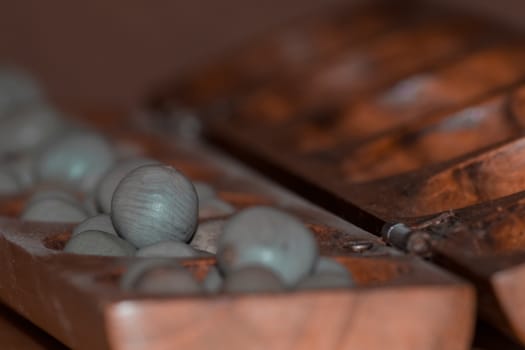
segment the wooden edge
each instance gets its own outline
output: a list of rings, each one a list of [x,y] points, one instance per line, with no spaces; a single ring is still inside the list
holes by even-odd
[[[517,252],[511,255],[473,255],[465,256],[465,251],[457,246],[453,247],[449,243],[433,246],[437,249],[433,258],[434,262],[447,269],[455,272],[466,278],[476,285],[478,301],[478,310],[481,318],[489,322],[504,333],[523,344],[525,344],[525,298],[525,254]]]
[[[525,344],[525,262],[510,269],[503,270],[496,273],[492,276],[491,281],[492,286],[501,308],[504,312],[507,318],[508,324],[514,336],[518,338],[521,343]]]
[[[258,310],[270,312],[270,317],[256,322],[253,328],[262,327],[263,337],[269,325],[279,324],[282,330],[275,330],[275,347],[292,346],[286,339],[294,339],[293,327],[315,328],[320,321],[327,324],[320,326],[319,345],[321,349],[336,341],[331,324],[344,329],[347,325],[341,319],[346,303],[353,303],[354,298],[366,306],[352,318],[352,323],[359,324],[358,331],[349,338],[341,340],[341,344],[369,344],[373,350],[375,328],[384,323],[385,328],[381,330],[384,341],[392,342],[406,331],[391,335],[391,328],[400,324],[416,334],[413,347],[404,347],[411,344],[400,340],[400,349],[416,349],[425,341],[438,341],[424,331],[428,328],[445,339],[454,338],[457,344],[467,344],[472,331],[474,298],[471,287],[449,274],[414,257],[404,256],[366,257],[338,257],[356,277],[357,287],[340,291],[300,292],[265,295],[218,295],[211,297],[182,297],[152,300],[147,297],[122,292],[118,287],[119,276],[134,259],[123,259],[103,257],[83,257],[55,252],[42,246],[42,237],[55,232],[57,226],[41,227],[39,232],[29,230],[21,231],[6,224],[0,237],[0,251],[5,262],[0,267],[4,283],[0,285],[0,298],[16,311],[70,347],[84,349],[122,348],[126,337],[130,336],[132,343],[158,334],[168,342],[177,341],[170,333],[178,334],[172,327],[178,323],[193,325],[193,314],[205,314],[204,319],[212,319],[217,305],[231,305],[225,308],[226,317],[213,327],[221,328],[220,337],[236,328],[236,314],[227,313],[230,307],[239,308],[241,317],[257,318]],[[211,259],[188,262],[190,271],[210,264]],[[312,320],[304,320],[303,308],[312,304]],[[116,305],[132,305],[114,315],[108,312]],[[229,336],[218,340],[237,347],[227,340]],[[450,349],[465,349],[454,344]],[[246,339],[241,337],[240,344],[245,345]],[[195,328],[209,327],[198,323]],[[191,338],[192,330],[183,335]],[[428,313],[439,315],[429,318]],[[199,331],[208,336],[206,329]],[[131,321],[138,324],[130,328]],[[189,344],[198,348],[199,343]],[[283,317],[277,314],[283,309]],[[308,322],[303,326],[296,322]],[[140,319],[147,324],[139,324]],[[147,348],[155,348],[153,343]],[[297,313],[302,316],[295,319]]]
[[[88,290],[82,290],[72,285],[66,285],[62,282],[66,275],[53,264],[47,264],[45,257],[36,256],[16,245],[1,236],[0,241],[0,248],[3,262],[0,266],[0,272],[3,282],[0,286],[0,298],[15,311],[65,344],[69,347],[85,349],[107,349],[106,336],[98,331],[102,327],[93,326],[103,322],[101,309],[98,300],[93,299]]]
[[[3,305],[0,305],[0,349],[17,350],[47,350],[51,349],[56,350],[68,350],[65,346],[47,334],[30,322]]]
[[[108,306],[105,314],[107,331],[112,349],[167,349],[175,343],[179,348],[202,349],[301,349],[370,349],[408,350],[435,349],[469,349],[474,328],[475,296],[473,289],[467,285],[462,285],[401,287],[386,289],[314,292],[298,292],[291,294],[226,296],[206,299],[190,298],[174,300],[152,300],[140,302],[124,301]]]

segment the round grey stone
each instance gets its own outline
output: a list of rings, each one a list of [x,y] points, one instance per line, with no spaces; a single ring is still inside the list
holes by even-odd
[[[13,195],[19,193],[22,189],[15,176],[9,169],[4,167],[5,168],[0,168],[0,195]]]
[[[107,233],[116,236],[118,236],[115,230],[111,221],[111,217],[106,214],[98,214],[100,215],[93,216],[88,218],[82,222],[73,229],[72,234],[75,235],[87,231],[99,231]]]
[[[99,231],[85,231],[71,237],[65,246],[63,251],[70,253],[88,255],[113,256],[132,256],[135,252],[135,248],[130,244],[114,235]]]
[[[81,191],[88,192],[94,189],[94,188],[103,175],[110,167],[113,163],[114,159],[114,155],[111,147],[107,141],[99,135],[93,133],[76,131],[73,131],[66,134],[44,149],[44,151],[40,154],[36,163],[36,176],[40,181],[61,183],[65,185],[77,188]]]
[[[48,106],[42,105],[33,105],[35,104],[22,107],[12,111],[5,116],[0,121],[0,154],[12,154],[27,151],[43,145],[51,140],[56,139],[63,130],[64,126],[61,115],[56,111]]]
[[[204,252],[195,249],[189,245],[183,242],[170,240],[171,241],[163,241],[147,246],[145,246],[137,250],[136,256],[141,257],[175,258],[185,258],[204,257],[209,255]]]
[[[21,189],[25,190],[33,186],[35,182],[34,175],[34,157],[30,154],[22,154],[7,162],[6,163],[6,167],[11,171],[15,178]]]
[[[122,159],[124,160],[119,161],[107,171],[98,184],[95,193],[97,205],[103,213],[110,213],[111,209],[111,203],[114,192],[121,180],[132,171],[144,165],[154,165],[161,164],[157,161],[152,159],[136,157],[137,158]]]
[[[111,215],[114,226],[119,234],[137,247],[142,247],[166,240],[173,240],[186,242],[190,240],[195,231],[197,224],[198,201],[196,193],[191,182],[174,168],[167,166],[148,165],[136,169],[123,178],[117,187],[113,196]]]
[[[190,272],[172,261],[155,259],[149,260],[136,263],[130,266],[121,279],[120,284],[123,290],[155,295],[177,295],[200,294],[204,290]]]
[[[297,289],[312,289],[310,290],[326,289],[349,288],[354,286],[352,279],[345,275],[336,273],[328,273],[324,272],[308,276],[298,283]]]
[[[215,293],[220,291],[222,287],[223,279],[222,275],[221,275],[219,270],[215,266],[211,266],[206,276],[202,282],[202,285],[207,292],[211,293]]]
[[[245,267],[227,275],[223,283],[222,288],[223,292],[246,293],[256,293],[279,292],[284,290],[284,286],[278,276],[270,270],[259,266],[248,266],[250,267]]]
[[[91,216],[95,216],[100,214],[102,212],[100,212],[96,203],[95,194],[94,196],[93,192],[90,192],[85,194],[83,200],[82,199],[82,204],[84,208],[88,213]]]
[[[44,199],[59,199],[66,202],[70,203],[76,206],[80,206],[80,203],[77,198],[72,193],[65,190],[66,189],[54,188],[44,188],[39,190],[38,190],[31,195],[26,204],[26,208],[34,203],[35,203]]]
[[[18,69],[11,67],[2,67],[0,70],[0,119],[7,113],[19,106],[44,100],[43,98],[41,90],[35,81],[26,73]]]
[[[87,214],[83,208],[68,201],[58,198],[47,198],[32,202],[24,210],[21,215],[21,219],[28,221],[76,223],[84,221],[87,217]]]
[[[271,270],[290,288],[311,272],[318,257],[317,245],[313,235],[300,221],[290,215],[269,207],[251,207],[240,212],[229,219],[219,240],[217,255],[219,266],[223,272],[227,275],[236,270],[249,266],[258,266],[265,267]]]
[[[195,181],[197,182],[193,182],[199,201],[199,203],[202,203],[208,200],[213,199],[216,197],[216,192],[213,187],[212,187],[208,184],[203,182]]]
[[[191,246],[199,250],[206,251],[213,254],[217,253],[218,240],[223,231],[224,226],[227,221],[220,219],[216,220],[212,220],[203,222],[199,224],[195,233],[190,243]]]

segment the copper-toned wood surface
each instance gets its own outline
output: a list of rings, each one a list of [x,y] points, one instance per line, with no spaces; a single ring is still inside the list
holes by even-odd
[[[211,108],[204,100],[197,109],[185,104],[184,94],[200,92],[199,86],[192,88],[191,83],[200,79],[190,80],[183,94],[171,89],[157,98],[156,108],[168,108],[168,113],[176,118],[197,112],[208,116],[209,133],[214,140],[233,151],[245,153],[246,159],[257,163],[261,167],[269,167],[275,172],[284,172],[278,177],[290,177],[286,184],[297,187],[312,186],[306,192],[317,201],[322,197],[334,204],[330,208],[368,229],[375,230],[382,224],[369,214],[387,221],[407,217],[423,215],[427,212],[411,211],[411,206],[401,205],[407,212],[402,212],[388,204],[378,204],[373,194],[381,191],[363,190],[363,182],[394,174],[395,170],[382,169],[384,161],[374,159],[366,148],[382,147],[388,150],[396,148],[390,147],[393,127],[406,135],[399,142],[405,142],[411,135],[402,130],[412,123],[431,123],[435,113],[447,115],[460,108],[492,95],[520,82],[525,76],[522,63],[525,55],[521,40],[507,36],[496,44],[490,40],[491,25],[482,21],[456,15],[448,17],[442,14],[437,19],[407,23],[406,28],[387,33],[361,45],[359,49],[345,49],[340,55],[345,60],[364,60],[365,66],[355,70],[363,82],[388,81],[388,75],[403,79],[387,84],[383,89],[359,98],[358,90],[349,87],[341,89],[345,98],[335,98],[336,93],[329,93],[327,98],[322,87],[311,85],[312,74],[301,74],[283,87],[281,78],[277,77],[234,95],[228,88],[213,95],[220,102]],[[449,56],[448,63],[442,62],[432,69],[423,69],[425,58],[434,51],[421,48],[418,39],[431,37],[429,46],[436,47],[436,43],[455,42],[443,49],[442,56]],[[355,84],[358,76],[341,74],[337,60],[318,60],[314,73],[333,69],[339,73],[330,76],[344,84]],[[418,157],[408,154],[404,171],[412,170]],[[482,36],[486,43],[477,49],[472,46]],[[341,196],[349,205],[344,211],[338,203]],[[509,138],[503,135],[494,137],[492,143]],[[467,153],[479,145],[472,145],[457,154]],[[387,159],[387,163],[396,161],[396,157],[403,159],[401,154]],[[416,62],[419,58],[419,68],[404,61]],[[370,170],[371,166],[378,167],[377,176]],[[423,49],[423,53],[417,55],[413,47]],[[291,91],[300,98],[291,98]],[[508,132],[513,132],[516,127],[510,126]],[[323,168],[323,172],[315,172],[319,167]],[[391,58],[387,52],[396,52]],[[441,160],[436,154],[434,162]],[[335,183],[332,178],[342,179]],[[378,89],[383,84],[376,83]],[[237,70],[243,72],[242,66]]]
[[[309,143],[297,145],[303,152],[324,147],[330,130],[333,138],[335,129],[341,133],[339,138],[363,138],[401,121],[391,116],[407,109],[408,114],[416,116],[429,110],[441,109],[482,92],[478,89],[492,89],[499,83],[498,79],[486,86],[469,87],[469,81],[479,73],[487,74],[482,65],[499,55],[504,69],[520,69],[520,54],[511,52],[494,52],[488,48],[446,70],[441,70],[440,66],[465,54],[476,47],[483,47],[494,41],[494,35],[490,35],[489,24],[464,17],[446,17],[440,16],[423,18],[420,22],[406,24],[406,27],[385,33],[380,37],[356,47],[350,47],[328,59],[319,61],[300,75],[285,75],[251,89],[247,89],[237,98],[230,98],[233,116],[240,122],[252,122],[263,123],[268,128],[286,125],[294,127],[298,118],[300,125],[296,132],[310,134],[304,139],[310,139]],[[382,96],[374,94],[379,88],[390,87]],[[457,71],[471,70],[467,76],[458,76]],[[416,74],[409,79],[396,82],[412,73]],[[458,92],[450,91],[450,86],[457,86]]]
[[[469,49],[482,46],[502,37],[505,32],[480,19],[466,16],[456,16],[447,11],[433,7],[417,6],[413,3],[403,1],[394,3],[386,2],[337,9],[320,13],[314,18],[293,23],[255,40],[256,44],[248,45],[216,65],[190,75],[188,79],[166,85],[167,96],[157,96],[157,103],[168,102],[168,106],[190,107],[205,110],[223,107],[233,103],[256,118],[258,113],[264,113],[266,121],[270,115],[275,119],[290,118],[300,109],[304,110],[318,102],[324,107],[328,99],[353,97],[376,89],[409,73],[438,65],[462,54]],[[371,72],[376,73],[371,80]]]
[[[407,124],[432,113],[451,111],[465,104],[472,103],[478,98],[492,94],[503,88],[521,81],[525,75],[522,63],[525,58],[525,51],[521,42],[516,42],[507,45],[502,44],[478,50],[450,64],[431,70],[409,75],[379,92],[357,100],[352,100],[353,91],[347,92],[348,100],[337,104],[330,103],[319,108],[310,106],[305,111],[296,103],[285,99],[279,108],[290,103],[294,108],[284,108],[292,112],[276,116],[273,101],[258,98],[257,92],[243,96],[242,100],[252,104],[251,97],[257,98],[254,108],[245,108],[242,102],[235,104],[228,121],[218,121],[221,125],[226,124],[233,128],[242,128],[244,133],[249,133],[252,127],[259,136],[264,132],[273,135],[273,143],[288,150],[291,156],[308,156],[315,157],[315,152],[328,151],[365,142],[390,129]],[[304,98],[310,103],[316,100],[305,94]],[[219,110],[215,115],[224,116],[223,110]],[[302,87],[305,83],[299,80],[298,85]],[[369,79],[373,80],[376,74],[372,74]]]
[[[464,274],[476,282],[480,290],[480,309],[483,316],[494,321],[503,329],[525,342],[525,335],[523,306],[524,268],[525,256],[523,250],[523,228],[524,192],[519,193],[486,204],[482,204],[451,212],[446,212],[437,217],[414,222],[410,225],[418,234],[424,236],[433,251],[435,261]]]
[[[523,38],[501,31],[502,37],[495,41],[487,40],[479,46],[458,42],[458,47],[446,46],[450,57],[426,68],[423,62],[429,51],[422,44],[419,65],[412,46],[418,44],[418,32],[432,43],[431,27],[445,39],[447,31],[473,38],[491,27],[487,24],[480,25],[482,29],[464,32],[457,27],[457,14],[440,18],[441,22],[433,28],[430,20],[423,24],[415,22],[407,23],[406,40],[393,41],[397,51],[407,64],[385,61],[369,71],[365,65],[348,75],[338,70],[337,60],[329,59],[320,60],[307,71],[293,76],[277,77],[228,97],[223,105],[217,103],[211,108],[205,103],[193,109],[193,113],[202,117],[205,133],[210,140],[315,202],[350,221],[385,238],[390,243],[412,253],[419,254],[466,276],[476,283],[479,293],[481,314],[525,344],[524,309],[520,306],[525,303],[522,235],[524,231],[520,213],[525,159],[523,132],[524,109],[525,49]],[[187,110],[176,91],[160,93],[165,102],[155,104],[162,123],[180,116],[179,110]],[[395,34],[389,33],[363,44],[362,52],[387,52],[388,45],[380,46]],[[312,84],[318,72],[334,72],[328,85]],[[359,52],[348,46],[347,60],[362,60]],[[404,222],[408,228],[391,232],[392,223]],[[375,86],[371,90],[355,88],[362,81]],[[327,85],[338,88],[325,90]]]
[[[364,142],[306,155],[296,152],[293,148],[261,141],[269,139],[261,132],[258,138],[245,127],[236,128],[234,123],[210,122],[208,130],[212,139],[231,150],[242,149],[243,160],[255,159],[265,165],[274,176],[276,168],[288,183],[301,181],[311,187],[295,188],[308,196],[323,199],[320,203],[355,223],[379,233],[380,222],[414,222],[418,217],[437,216],[444,212],[454,214],[454,210],[476,205],[496,214],[490,218],[495,222],[507,222],[507,229],[499,231],[500,245],[512,246],[516,251],[497,252],[497,245],[489,246],[488,251],[496,256],[483,255],[474,257],[466,255],[465,242],[478,243],[469,235],[459,242],[451,238],[446,229],[444,237],[430,234],[430,241],[450,241],[445,250],[439,250],[432,244],[429,250],[441,256],[438,262],[473,279],[478,285],[483,299],[493,299],[492,303],[480,303],[482,314],[499,326],[525,342],[524,331],[521,327],[525,314],[519,306],[524,299],[519,288],[525,277],[520,275],[520,260],[514,257],[520,249],[515,238],[523,233],[522,226],[515,216],[504,211],[499,213],[493,201],[523,191],[523,144],[521,119],[523,115],[520,98],[523,90],[520,86],[450,113],[442,113],[419,119],[416,123],[395,129]],[[374,167],[381,169],[383,159],[374,162],[368,154],[358,153],[382,145],[385,168],[390,165],[394,174],[376,175]],[[347,176],[353,168],[370,161],[370,168],[362,167],[358,176]],[[479,231],[490,230],[490,220],[479,226]],[[467,126],[453,127],[462,117]],[[501,269],[493,269],[506,261]],[[469,210],[475,212],[479,210],[477,206]],[[432,145],[432,136],[437,139]],[[424,248],[424,255],[430,253]],[[430,142],[426,148],[424,141]],[[399,155],[398,159],[389,157]]]
[[[227,98],[246,89],[265,82],[274,77],[283,74],[297,73],[321,59],[329,57],[350,46],[358,45],[364,41],[373,39],[382,34],[403,25],[403,21],[415,21],[411,8],[403,5],[385,3],[378,5],[363,5],[359,6],[332,8],[305,19],[284,26],[256,40],[256,45],[248,44],[233,56],[207,70],[194,72],[183,84],[167,82],[166,90],[170,91],[174,89],[178,92],[178,99],[186,105],[198,107],[214,104],[218,98]]]
[[[71,234],[72,225],[23,222],[16,218],[29,194],[2,199],[0,207],[0,247],[1,265],[0,298],[16,311],[70,347],[81,349],[170,349],[177,346],[195,349],[221,348],[228,349],[355,349],[383,349],[386,343],[393,349],[468,349],[473,329],[475,305],[475,296],[470,285],[440,269],[384,245],[378,238],[303,200],[196,140],[176,142],[130,130],[121,123],[109,124],[96,117],[90,119],[107,133],[115,145],[124,145],[142,154],[155,157],[178,168],[193,180],[207,181],[216,189],[219,197],[233,205],[237,209],[258,204],[270,205],[295,214],[311,228],[317,238],[322,255],[336,256],[352,273],[357,283],[355,289],[285,292],[277,294],[222,294],[211,296],[166,297],[160,298],[121,291],[118,286],[119,278],[128,265],[140,258],[111,258],[65,254],[60,251]],[[180,261],[202,279],[214,259]],[[200,217],[201,223],[212,218]]]

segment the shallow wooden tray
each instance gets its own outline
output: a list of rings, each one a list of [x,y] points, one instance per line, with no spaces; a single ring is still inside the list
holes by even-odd
[[[323,255],[336,256],[353,274],[357,282],[356,288],[340,290],[301,291],[272,294],[226,294],[161,298],[122,292],[118,286],[119,277],[127,267],[140,258],[114,258],[65,254],[60,251],[71,234],[72,224],[23,222],[16,218],[29,194],[3,199],[0,203],[0,272],[3,277],[0,283],[0,299],[19,313],[70,347],[81,349],[170,349],[174,347],[197,349],[334,349],[383,349],[386,343],[392,349],[429,349],[436,346],[449,349],[467,349],[471,340],[474,320],[475,296],[471,287],[463,281],[414,257],[402,255],[399,251],[385,246],[378,238],[297,197],[229,158],[196,141],[179,143],[148,136],[108,124],[97,118],[91,118],[95,122],[99,121],[115,144],[128,146],[177,167],[192,179],[209,182],[223,199],[239,209],[251,205],[270,205],[292,213],[302,219],[314,232]],[[180,261],[199,278],[203,278],[214,259],[189,259]],[[222,219],[206,217],[200,220]]]
[[[1,247],[7,263],[2,269],[4,280],[10,282],[1,289],[1,298],[17,311],[69,346],[81,349],[159,349],[183,346],[194,349],[207,349],[214,347],[229,349],[263,348],[288,349],[316,349],[351,348],[382,349],[387,342],[392,349],[428,349],[437,344],[449,349],[467,349],[471,336],[474,304],[472,289],[413,257],[348,257],[339,259],[354,273],[359,285],[355,289],[335,291],[294,292],[271,295],[221,295],[210,297],[155,298],[122,293],[117,286],[118,277],[131,260],[73,256],[49,250],[42,242],[56,241],[56,233],[65,228],[51,225],[44,228],[2,220],[3,236]],[[184,262],[202,277],[213,260]]]

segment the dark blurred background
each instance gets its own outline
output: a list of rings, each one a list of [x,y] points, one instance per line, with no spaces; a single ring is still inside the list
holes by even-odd
[[[72,102],[93,105],[114,105],[129,106],[137,103],[154,83],[176,75],[215,58],[222,52],[237,45],[250,37],[290,18],[312,12],[335,3],[349,3],[353,0],[236,0],[150,1],[128,0],[56,1],[22,0],[12,1],[0,0],[0,62],[13,62],[26,67],[43,82],[53,97]],[[525,10],[525,0],[494,1],[490,0],[434,0],[460,6],[468,3],[478,10],[491,12],[497,15],[507,12],[519,23],[523,23],[522,16]]]
[[[47,1],[30,0],[10,1],[2,0],[0,4],[0,62],[14,62],[27,68],[42,81],[53,96],[71,102],[106,105],[115,103],[126,106],[136,103],[147,91],[151,85],[216,57],[220,52],[237,45],[247,38],[289,18],[316,11],[319,7],[343,1],[339,0],[220,0],[166,1],[110,0],[74,1],[63,0]]]

